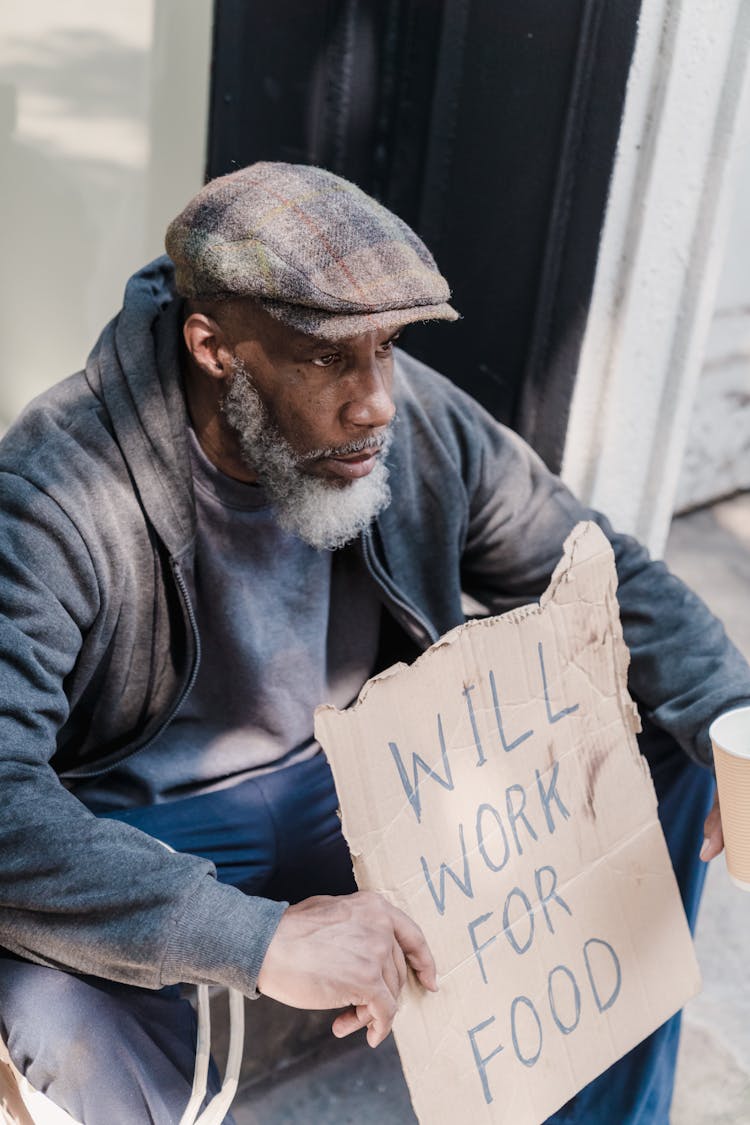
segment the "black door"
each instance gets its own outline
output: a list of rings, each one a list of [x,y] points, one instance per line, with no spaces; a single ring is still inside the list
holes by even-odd
[[[217,0],[207,174],[214,177],[261,158],[320,164],[358,183],[409,222],[426,241],[451,285],[461,322],[410,327],[404,340],[407,349],[447,375],[529,439],[555,471],[559,469],[572,390],[593,281],[598,246],[641,0],[277,0],[273,3]]]

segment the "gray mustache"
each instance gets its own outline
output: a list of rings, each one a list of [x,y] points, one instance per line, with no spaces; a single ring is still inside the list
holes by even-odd
[[[304,461],[320,460],[328,458],[345,456],[362,452],[375,452],[380,451],[385,447],[390,444],[391,432],[390,428],[377,436],[369,435],[350,442],[341,446],[315,450],[305,455]]]

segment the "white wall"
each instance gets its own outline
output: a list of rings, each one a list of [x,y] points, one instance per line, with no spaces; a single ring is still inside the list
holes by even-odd
[[[0,6],[0,310],[0,424],[7,423],[32,396],[82,365],[101,328],[117,309],[128,274],[161,252],[164,226],[202,184],[205,161],[213,2],[207,0],[5,0]]]
[[[722,262],[731,204],[737,197],[738,159],[750,108],[748,53],[750,41],[750,4],[745,0],[643,0],[634,60],[629,80],[623,121],[568,430],[562,476],[582,499],[608,514],[617,528],[634,533],[657,554],[662,552],[673,510]]]
[[[690,424],[690,429],[678,489],[676,505],[678,511],[704,504],[742,489],[750,489],[750,120],[746,120],[737,165],[736,199],[730,223],[725,257]]]

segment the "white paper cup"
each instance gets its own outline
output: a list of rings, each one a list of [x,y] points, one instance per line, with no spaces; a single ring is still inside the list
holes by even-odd
[[[750,705],[726,713],[712,723],[709,732],[713,747],[727,866],[731,880],[743,890],[750,891]]]

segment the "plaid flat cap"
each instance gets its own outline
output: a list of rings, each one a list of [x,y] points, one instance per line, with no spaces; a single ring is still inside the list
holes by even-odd
[[[169,225],[164,245],[175,266],[177,292],[185,297],[211,299],[248,296],[261,301],[268,312],[298,331],[331,339],[432,319],[456,320],[459,314],[449,305],[450,291],[428,249],[405,223],[350,182],[318,167],[272,162],[260,162],[209,182]]]

